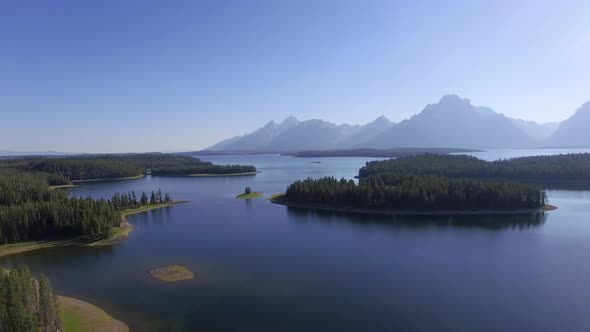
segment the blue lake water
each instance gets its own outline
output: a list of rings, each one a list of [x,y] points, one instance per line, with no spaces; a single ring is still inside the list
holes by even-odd
[[[283,191],[292,180],[327,175],[352,178],[369,158],[322,158],[304,159],[275,156],[216,156],[203,158],[221,164],[254,164],[262,173],[252,177],[214,178],[152,177],[136,180],[84,184],[69,191],[71,195],[111,197],[114,192],[164,190],[177,199],[191,199],[189,203],[128,217],[136,229],[127,241],[111,247],[57,248],[1,258],[2,266],[28,265],[34,273],[43,273],[49,277],[58,293],[88,301],[100,306],[138,331],[530,331],[580,331],[589,329],[590,281],[590,191],[549,191],[549,200],[560,209],[542,215],[514,217],[410,218],[373,217],[307,212],[274,205],[263,199],[244,201],[233,198],[248,186],[267,195]],[[172,264],[184,264],[197,274],[194,280],[175,283],[162,283],[151,278],[147,270]],[[522,150],[479,152],[479,158],[494,159],[524,154],[540,154],[548,150],[523,151]]]

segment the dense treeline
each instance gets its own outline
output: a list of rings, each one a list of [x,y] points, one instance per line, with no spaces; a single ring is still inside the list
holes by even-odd
[[[163,154],[134,154],[132,155],[104,155],[61,157],[28,157],[0,160],[0,170],[10,170],[31,173],[36,173],[42,175],[53,185],[67,184],[72,181],[99,179],[108,179],[140,176],[150,171],[152,175],[178,175],[201,174],[223,174],[253,172],[257,171],[254,166],[233,165],[217,165],[187,156],[182,156]]]
[[[545,193],[539,186],[495,181],[485,181],[470,179],[453,179],[437,176],[405,176],[398,178],[395,185],[388,185],[379,177],[374,176],[362,180],[357,184],[351,180],[340,180],[330,177],[297,181],[290,185],[286,192],[287,201],[306,203],[377,209],[408,210],[443,210],[518,209],[530,209],[539,208],[545,205],[546,197]]]
[[[359,172],[359,178],[365,178],[371,176],[380,176],[384,182],[388,182],[405,175],[433,175],[457,178],[500,179],[522,181],[530,181],[541,183],[548,181],[590,181],[590,153],[582,154],[564,154],[560,155],[525,157],[488,162],[474,157],[461,155],[440,155],[436,154],[405,157],[384,161],[378,161],[368,162]]]
[[[12,271],[0,270],[0,332],[30,332],[47,331],[56,332],[63,331],[62,324],[58,312],[57,303],[49,281],[45,277],[41,277],[38,281],[33,278],[30,272],[27,268],[20,268]]]
[[[121,215],[119,211],[130,208],[134,208],[150,204],[155,204],[172,201],[169,194],[163,195],[161,190],[151,193],[149,199],[146,193],[142,193],[138,198],[134,191],[126,194],[115,194],[111,200],[75,197],[69,198],[62,190],[49,190],[47,181],[43,175],[32,173],[20,173],[12,172],[0,172],[0,244],[65,237],[85,236],[95,238],[104,238],[112,235],[113,227],[120,225]]]
[[[76,198],[58,197],[48,201],[30,202],[17,205],[0,206],[0,244],[39,240],[50,238],[81,236],[89,236],[103,238],[111,235],[113,227],[119,226],[121,217],[105,199],[96,200],[89,198]]]
[[[154,204],[168,203],[172,201],[172,199],[169,193],[163,194],[160,188],[157,192],[152,191],[150,197],[144,192],[138,197],[134,191],[126,193],[116,193],[109,201],[113,208],[118,211],[122,211],[127,209],[131,209]]]
[[[80,180],[110,178],[117,178],[137,176],[143,174],[144,170],[141,166],[129,163],[119,157],[113,156],[105,156],[93,157],[27,157],[16,159],[5,160],[0,163],[0,167],[9,168],[28,173],[38,173],[51,174],[56,177],[50,180],[51,184],[65,184],[71,181]]]

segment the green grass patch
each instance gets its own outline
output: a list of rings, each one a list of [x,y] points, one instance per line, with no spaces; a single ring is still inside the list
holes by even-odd
[[[263,194],[263,192],[252,192],[248,194],[244,193],[241,194],[235,197],[238,199],[255,199],[261,197]]]
[[[270,201],[274,203],[282,202],[286,200],[286,193],[284,192],[280,193],[279,193],[271,195],[268,199]]]
[[[161,281],[170,282],[180,281],[194,279],[194,274],[183,265],[173,265],[167,267],[155,269],[149,271],[150,275],[154,278]]]

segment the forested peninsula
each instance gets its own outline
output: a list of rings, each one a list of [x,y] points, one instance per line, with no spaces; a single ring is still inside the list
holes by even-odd
[[[25,157],[0,160],[0,244],[12,244],[21,242],[72,239],[82,243],[94,243],[120,235],[124,236],[131,229],[122,224],[122,216],[155,208],[159,208],[182,202],[172,200],[169,194],[165,194],[160,191],[149,193],[138,193],[132,192],[116,194],[111,198],[69,197],[61,190],[52,190],[52,186],[68,185],[74,181],[89,181],[101,179],[116,179],[140,176],[149,173],[153,175],[232,174],[242,174],[256,171],[255,166],[229,165],[216,165],[190,157],[160,154],[136,154],[132,155],[109,155],[62,157]]]
[[[159,190],[150,194],[144,193],[138,195],[133,191],[121,194],[117,193],[110,199],[85,197],[68,197],[63,190],[49,190],[49,183],[44,174],[9,171],[0,172],[0,244],[7,244],[30,241],[78,238],[81,242],[89,243],[112,237],[122,221],[122,216],[130,212],[152,207],[160,207],[176,203],[169,194]]]
[[[545,190],[545,181],[560,182],[571,180],[588,181],[590,177],[590,154],[577,154],[518,158],[488,162],[470,156],[429,154],[428,155],[412,156],[389,160],[368,162],[359,172],[359,180],[358,184],[351,180],[328,177],[317,179],[308,179],[297,181],[288,186],[285,194],[272,198],[273,202],[289,206],[327,210],[357,212],[381,212],[389,214],[464,214],[474,213],[505,214],[539,212],[556,208],[547,204],[547,196]]]

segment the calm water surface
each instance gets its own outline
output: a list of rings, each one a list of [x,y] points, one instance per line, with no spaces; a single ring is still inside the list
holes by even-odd
[[[111,196],[114,192],[164,190],[178,199],[191,199],[189,203],[129,217],[136,229],[124,243],[106,248],[58,248],[2,258],[0,266],[26,264],[36,273],[44,273],[51,279],[58,293],[89,301],[102,307],[137,331],[473,331],[578,331],[590,329],[590,286],[590,191],[549,191],[550,202],[561,208],[543,216],[476,218],[401,218],[369,217],[307,212],[273,205],[263,199],[244,201],[233,198],[247,186],[270,195],[284,190],[292,180],[329,175],[352,178],[369,158],[325,158],[303,159],[275,156],[223,156],[204,158],[217,163],[255,164],[263,172],[255,177],[218,178],[155,177],[137,180],[87,184],[71,189],[71,195]],[[146,271],[171,264],[184,264],[198,275],[194,280],[176,283],[162,283],[152,279]],[[479,157],[490,159],[513,156],[515,150],[480,153]]]

